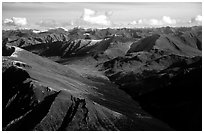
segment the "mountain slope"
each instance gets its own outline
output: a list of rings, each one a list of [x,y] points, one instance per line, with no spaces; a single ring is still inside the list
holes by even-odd
[[[173,128],[177,130],[202,130],[201,120],[202,112],[201,106],[202,108],[202,83],[201,79],[202,75],[202,59],[200,56],[194,57],[189,57],[166,53],[163,51],[157,50],[153,50],[149,52],[138,52],[134,54],[128,56],[122,57],[118,57],[100,64],[98,66],[101,71],[115,84],[119,85],[119,89],[126,91],[132,98],[139,102],[143,109],[144,109],[154,116],[166,122]]]
[[[138,103],[134,101],[126,94],[122,91],[118,90],[117,87],[108,81],[100,80],[102,81],[96,80],[96,81],[84,78],[74,71],[66,67],[51,61],[45,58],[40,57],[14,46],[15,50],[10,56],[3,56],[3,106],[3,130],[172,130],[167,125],[149,115],[142,110]],[[18,75],[17,81],[13,75]]]
[[[132,44],[128,52],[129,53],[143,51],[150,51],[151,49],[155,49],[155,48],[167,51],[170,53],[171,53],[188,56],[201,56],[201,42],[194,36],[192,40],[183,38],[181,40],[179,37],[172,35],[161,35],[155,34],[153,35],[140,40],[137,42]],[[184,41],[186,42],[183,42]]]

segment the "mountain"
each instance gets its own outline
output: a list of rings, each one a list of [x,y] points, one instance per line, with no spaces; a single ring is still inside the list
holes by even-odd
[[[163,50],[168,51],[171,53],[188,56],[200,56],[202,55],[201,48],[202,50],[201,40],[200,40],[194,35],[193,37],[193,35],[189,37],[188,34],[192,35],[190,34],[192,33],[186,33],[179,37],[174,35],[169,35],[164,34],[164,35],[155,34],[140,40],[139,41],[132,44],[131,47],[128,52],[129,53],[143,51],[150,51],[150,50],[155,48]]]
[[[114,29],[109,28],[105,29],[89,29],[75,28],[67,31],[61,28],[38,32],[31,30],[14,30],[3,31],[2,52],[2,78],[2,102],[3,130],[92,130],[135,130],[139,131],[178,130],[188,131],[193,130],[202,130],[202,41],[202,26],[195,27],[173,27],[129,29],[128,28]]]

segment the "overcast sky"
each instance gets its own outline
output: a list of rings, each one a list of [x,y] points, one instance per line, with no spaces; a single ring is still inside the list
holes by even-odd
[[[180,3],[176,2],[170,3],[161,3],[157,2],[153,3],[143,3],[139,2],[131,3],[108,3],[110,2],[102,3],[52,3],[19,3],[21,2],[14,3],[8,2],[10,3],[2,2],[2,11],[3,29],[22,28],[28,28],[45,29],[58,27],[71,28],[76,26],[87,27],[149,27],[172,26],[186,26],[201,25],[202,21],[202,2],[192,3]]]

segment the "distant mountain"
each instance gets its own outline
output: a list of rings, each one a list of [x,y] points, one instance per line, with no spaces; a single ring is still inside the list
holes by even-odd
[[[128,52],[129,53],[143,51],[150,51],[150,50],[155,48],[167,51],[171,53],[182,55],[191,56],[201,56],[202,44],[202,40],[199,31],[195,31],[191,30],[179,35],[171,34],[155,34],[144,38],[132,44],[131,47]]]

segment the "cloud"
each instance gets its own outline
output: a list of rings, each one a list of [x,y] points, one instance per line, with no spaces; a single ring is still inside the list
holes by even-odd
[[[138,24],[137,21],[133,20],[135,21],[130,22],[131,25],[135,25]]]
[[[155,25],[155,26],[157,25],[160,26],[158,25],[162,26],[171,25],[175,25],[176,24],[176,20],[171,18],[168,16],[163,16],[162,19],[158,20],[159,19],[151,19],[150,21],[150,25]]]
[[[201,15],[197,15],[195,19],[195,21],[200,22],[202,22],[202,16]]]
[[[12,17],[13,18],[8,18],[4,19],[3,24],[7,26],[23,26],[27,25],[27,19],[26,18]]]
[[[130,21],[130,25],[135,25],[144,23],[143,22],[143,20],[141,19],[137,20],[135,20],[131,22]]]
[[[129,23],[129,25],[136,25],[151,26],[163,26],[170,25],[174,25],[178,22],[174,19],[173,19],[168,16],[164,16],[160,19],[153,19],[155,18],[149,19],[143,19],[135,20]]]
[[[82,18],[84,21],[92,24],[104,25],[107,26],[111,25],[111,21],[109,20],[108,16],[112,15],[112,12],[111,11],[107,12],[104,13],[106,14],[99,14],[99,16],[96,12],[96,11],[89,9],[85,8],[84,11]]]
[[[49,19],[45,19],[47,20],[42,20],[36,23],[38,25],[41,27],[47,27],[52,28],[57,26],[58,25],[55,20]]]
[[[162,20],[164,24],[176,24],[176,20],[174,19],[172,19],[168,16],[163,16]]]
[[[155,19],[150,19],[149,22],[150,25],[155,25],[153,26],[162,25],[162,21]]]
[[[191,20],[189,22],[190,24],[195,25],[201,25],[202,23],[202,16],[200,15],[195,16],[197,17],[191,18]]]

